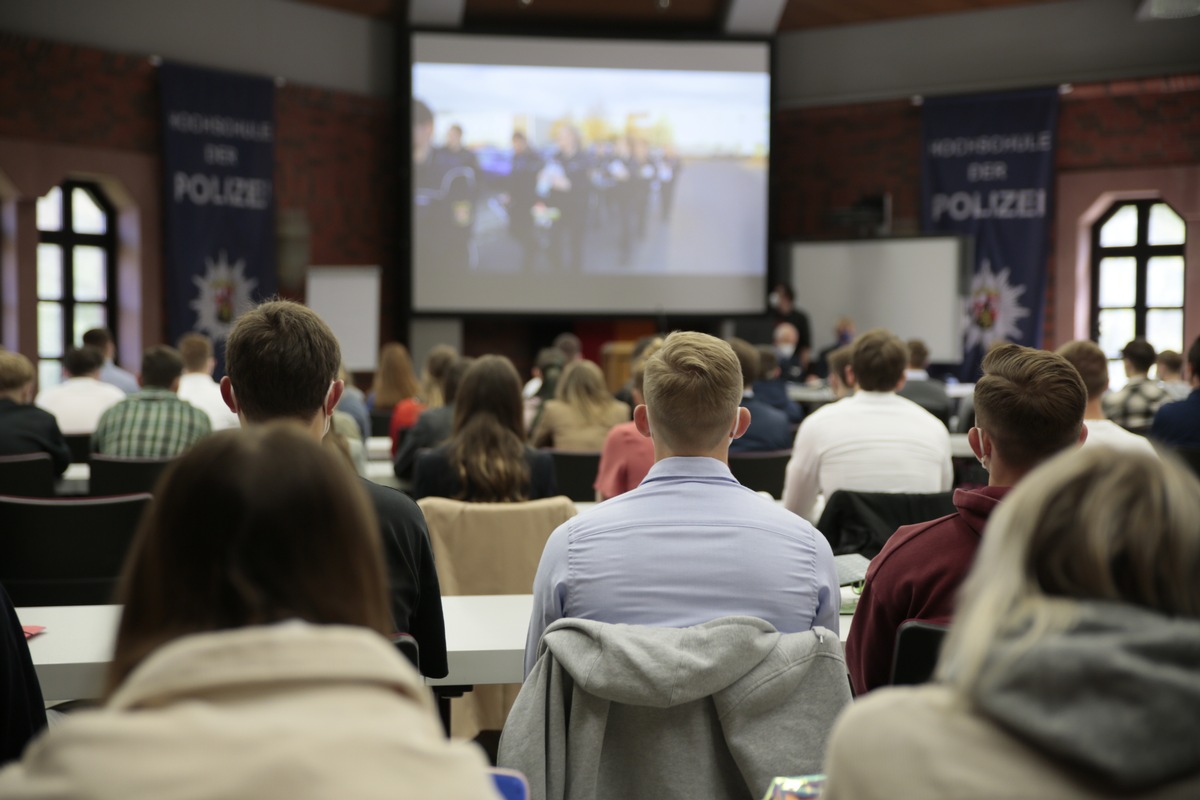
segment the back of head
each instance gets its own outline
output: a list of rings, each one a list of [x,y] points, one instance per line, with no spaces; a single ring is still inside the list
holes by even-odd
[[[143,354],[141,369],[142,385],[147,388],[170,388],[180,377],[183,371],[183,361],[178,350],[165,345],[159,345],[147,349]]]
[[[567,404],[578,412],[586,419],[598,424],[604,422],[606,410],[613,400],[607,390],[602,372],[598,366],[592,362],[584,360],[575,360],[568,364],[558,382],[555,395],[556,399]]]
[[[421,396],[427,406],[432,407],[441,406],[448,402],[445,398],[445,386],[446,376],[452,366],[458,359],[458,353],[454,347],[443,343],[432,348],[426,358],[422,383],[422,391]]]
[[[1011,469],[1028,470],[1078,441],[1087,402],[1087,390],[1078,371],[1061,355],[1008,343],[989,350],[982,363],[983,375],[975,385],[974,400],[977,427],[989,434],[999,456]]]
[[[1155,363],[1156,356],[1153,346],[1143,339],[1135,339],[1127,344],[1122,350],[1122,356],[1130,365],[1137,374],[1146,374]]]
[[[1078,372],[1084,383],[1089,401],[1102,396],[1109,386],[1108,362],[1104,353],[1097,344],[1089,340],[1074,340],[1059,347],[1055,352],[1067,360]]]
[[[1171,616],[1200,617],[1200,525],[1200,484],[1190,470],[1173,456],[1159,457],[1098,447],[1061,454],[1037,469],[1010,494],[991,517],[975,565],[963,587],[961,604],[938,671],[967,692],[977,683],[991,645],[1000,637],[1023,634],[1020,646],[1028,646],[1046,634],[1070,626],[1080,600],[1118,602],[1150,609]]]
[[[907,341],[908,354],[909,352],[908,366],[912,369],[925,369],[929,363],[929,350],[923,340],[917,339],[911,339]]]
[[[450,443],[450,460],[459,477],[464,497],[483,502],[501,502],[528,499],[529,469],[524,457],[525,433],[520,378],[511,362],[503,356],[488,355],[476,359],[466,371],[459,385],[455,401],[453,433]]]
[[[826,358],[829,376],[834,376],[848,388],[853,388],[855,383],[846,369],[851,366],[854,349],[853,345],[845,345],[827,353]]]
[[[314,623],[364,626],[385,634],[391,631],[380,540],[375,516],[355,475],[335,454],[309,438],[295,424],[279,423],[246,430],[221,432],[200,441],[167,470],[132,545],[119,586],[118,599],[124,606],[109,678],[110,691],[156,648],[183,635],[278,622],[296,618]]]
[[[32,362],[22,354],[5,350],[0,350],[0,394],[8,394],[22,391],[33,382],[35,374]]]
[[[676,332],[667,337],[662,347],[645,363],[644,392],[652,436],[663,441],[674,453],[709,452],[731,433],[741,400],[743,388],[740,363],[729,345],[717,338],[697,332]]]
[[[213,357],[213,346],[211,338],[203,334],[195,332],[185,334],[179,339],[178,348],[186,372],[193,373],[208,373],[210,369],[210,361]]]
[[[778,357],[774,349],[768,345],[758,345],[757,349],[759,357],[759,365],[758,370],[760,380],[772,377],[780,367]]]
[[[1169,377],[1173,379],[1180,375],[1183,365],[1183,358],[1181,354],[1172,350],[1163,350],[1158,353],[1156,359],[1156,367],[1159,378]]]
[[[408,349],[402,343],[392,342],[384,345],[380,352],[379,362],[372,388],[376,408],[387,409],[403,400],[419,396],[421,389]]]
[[[665,341],[660,337],[655,337],[642,351],[640,355],[632,364],[630,377],[631,389],[644,399],[644,385],[646,364],[651,357],[660,350]]]
[[[756,347],[743,339],[735,337],[727,340],[739,362],[744,387],[749,387],[759,378],[760,374],[761,357]]]
[[[541,373],[542,383],[537,393],[538,397],[544,400],[552,398],[556,396],[557,385],[566,362],[566,357],[562,350],[554,347],[540,349],[535,360],[535,365]]]
[[[882,392],[894,391],[903,377],[908,360],[908,352],[905,344],[899,337],[882,328],[865,332],[854,340],[851,362],[857,386],[865,391]]]
[[[563,353],[565,361],[569,362],[580,357],[582,350],[582,343],[578,336],[569,332],[564,332],[556,337],[553,343],[553,347],[559,350]]]
[[[85,332],[81,338],[82,345],[98,348],[102,353],[106,352],[108,347],[114,343],[111,333],[105,328],[94,328]]]
[[[318,413],[337,375],[341,360],[339,343],[327,324],[312,310],[295,302],[279,300],[265,303],[239,317],[226,343],[226,370],[240,407],[247,419],[256,422],[279,418],[292,418],[309,421]]]
[[[466,372],[476,359],[468,357],[461,357],[456,360],[447,371],[444,379],[443,394],[444,404],[448,406],[455,404],[459,387]]]
[[[63,358],[63,366],[69,376],[76,377],[82,377],[91,375],[101,369],[104,363],[104,355],[102,350],[94,346],[86,345],[79,348],[67,348]]]

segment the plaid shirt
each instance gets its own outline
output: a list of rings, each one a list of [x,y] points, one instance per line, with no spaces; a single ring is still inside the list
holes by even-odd
[[[159,388],[145,388],[107,410],[101,418],[92,439],[92,449],[101,454],[120,457],[153,458],[168,458],[178,456],[198,440],[211,432],[211,424],[207,414],[178,398],[174,392]]]
[[[1145,377],[1134,377],[1121,389],[1103,396],[1102,408],[1108,418],[1124,428],[1136,432],[1144,432],[1148,430],[1159,407],[1171,399],[1166,390],[1156,383]]]

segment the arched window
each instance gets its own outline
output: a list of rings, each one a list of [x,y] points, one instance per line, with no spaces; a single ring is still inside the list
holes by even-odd
[[[45,387],[61,382],[61,359],[67,347],[78,345],[87,330],[99,327],[111,327],[116,315],[115,266],[115,211],[96,184],[69,180],[39,198],[37,205],[38,248],[37,253],[37,339],[39,362],[39,385]]]
[[[1116,202],[1092,227],[1092,264],[1091,333],[1108,358],[1111,389],[1121,388],[1126,382],[1121,354],[1124,345],[1135,338],[1144,338],[1159,352],[1163,350],[1183,351],[1185,276],[1184,250],[1186,227],[1183,219],[1164,201],[1152,199]]]

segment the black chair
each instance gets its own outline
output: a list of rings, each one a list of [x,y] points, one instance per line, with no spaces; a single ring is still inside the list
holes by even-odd
[[[91,434],[65,434],[64,438],[71,453],[71,463],[87,463],[91,456]]]
[[[404,656],[415,669],[420,670],[419,648],[419,644],[411,634],[405,633],[397,633],[392,636],[392,641],[402,656]]]
[[[816,526],[829,541],[835,555],[859,553],[870,559],[875,556],[898,527],[932,520],[955,512],[951,492],[924,494],[841,491],[833,492]]]
[[[898,627],[893,657],[890,684],[895,685],[913,685],[928,682],[933,675],[948,626],[919,620],[908,620]]]
[[[386,436],[390,436],[390,425],[392,417],[392,409],[388,409],[384,411],[374,410],[370,412],[370,436],[375,437]]]
[[[16,606],[81,605],[107,604],[112,602],[115,586],[128,549],[143,513],[151,498],[148,493],[118,497],[50,500],[0,497],[0,579]]]
[[[742,485],[755,491],[764,491],[781,500],[784,487],[786,467],[792,453],[791,449],[774,451],[738,453],[729,453],[729,466],[733,475]]]
[[[0,456],[0,495],[8,495],[30,497],[54,497],[55,477],[51,456],[46,452],[19,455]]]
[[[559,493],[577,502],[593,502],[597,499],[594,486],[598,472],[600,452],[574,452],[550,449],[553,460],[556,482]]]
[[[0,585],[0,706],[3,710],[3,722],[0,726],[0,764],[19,759],[29,741],[47,726],[43,697],[38,679],[20,623],[13,606],[4,588]]]
[[[89,495],[100,497],[139,493],[152,493],[162,473],[174,459],[123,458],[93,454],[90,466]]]

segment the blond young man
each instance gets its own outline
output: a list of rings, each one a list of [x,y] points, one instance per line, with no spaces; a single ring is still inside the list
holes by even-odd
[[[1105,445],[1124,451],[1136,451],[1153,455],[1154,450],[1148,438],[1129,432],[1105,416],[1101,401],[1109,387],[1108,361],[1103,351],[1097,344],[1089,340],[1075,340],[1061,346],[1055,351],[1073,365],[1080,374],[1087,391],[1087,403],[1084,419],[1088,432],[1086,447]]]
[[[730,615],[748,615],[766,620],[783,632],[801,632],[818,625],[838,630],[839,590],[831,549],[824,537],[807,523],[741,485],[733,477],[727,465],[729,442],[742,435],[750,424],[750,412],[740,406],[743,384],[740,364],[729,345],[708,335],[678,331],[644,364],[644,402],[633,411],[636,429],[653,442],[655,463],[638,488],[604,502],[558,527],[548,541],[534,581],[534,604],[527,641],[525,665],[527,674],[536,661],[539,642],[544,629],[559,618],[578,617],[613,623],[683,627]]]
[[[213,431],[239,427],[238,417],[229,410],[222,397],[219,385],[212,377],[216,363],[212,340],[204,334],[192,332],[183,335],[178,342],[178,349],[183,361],[184,370],[179,382],[178,395],[180,399],[188,402],[208,415]]]
[[[53,415],[32,405],[35,371],[30,359],[21,354],[0,349],[0,456],[31,454],[45,452],[51,456],[55,474],[60,476],[71,462],[71,452]]]
[[[817,497],[823,492],[826,498],[839,489],[881,492],[931,493],[950,490],[952,481],[951,450],[947,426],[917,404],[896,394],[904,385],[908,354],[905,342],[884,329],[866,331],[855,340],[848,374],[857,385],[855,395],[817,409],[803,421],[798,431],[786,472],[783,503],[786,508],[808,520],[815,521]]]

